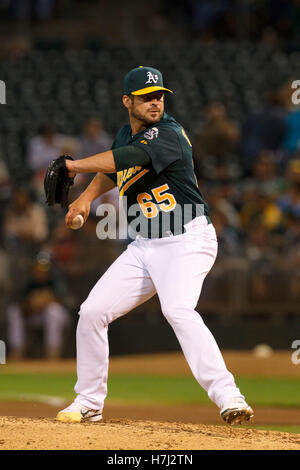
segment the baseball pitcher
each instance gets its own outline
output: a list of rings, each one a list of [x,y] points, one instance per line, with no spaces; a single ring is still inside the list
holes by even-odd
[[[77,330],[77,382],[75,386],[76,398],[72,404],[58,413],[57,420],[63,422],[97,421],[101,419],[106,396],[109,359],[108,328],[110,323],[149,299],[157,293],[163,314],[175,332],[189,366],[197,381],[206,391],[209,397],[220,409],[221,416],[228,424],[243,423],[253,417],[253,411],[235,384],[234,378],[227,368],[214,338],[195,309],[199,298],[203,282],[214,263],[217,253],[216,233],[209,217],[209,209],[199,190],[193,169],[192,146],[183,128],[175,119],[164,112],[164,96],[173,92],[164,87],[161,71],[149,67],[136,67],[125,76],[122,102],[128,111],[129,123],[118,131],[111,150],[78,161],[66,156],[53,163],[44,182],[48,203],[59,202],[68,209],[66,225],[71,228],[73,219],[80,214],[86,222],[92,201],[116,185],[123,200],[126,196],[128,224],[133,223],[137,207],[140,213],[137,235],[96,284],[80,308]],[[78,199],[68,206],[66,195],[76,174],[85,172],[96,173],[95,177]]]

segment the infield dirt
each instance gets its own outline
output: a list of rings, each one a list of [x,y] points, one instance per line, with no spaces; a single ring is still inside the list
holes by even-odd
[[[161,450],[223,450],[300,450],[300,435],[271,431],[264,431],[223,426],[187,424],[172,422],[140,421],[125,419],[111,419],[98,423],[68,424],[55,422],[53,418],[28,418],[0,417],[0,449],[37,450],[85,450],[89,449],[98,450]]]
[[[217,408],[213,406],[189,405],[127,405],[107,401],[103,422],[95,423],[68,424],[55,422],[55,415],[59,408],[39,403],[13,402],[0,402],[0,449],[6,450],[146,450],[300,450],[300,434],[293,434],[274,431],[266,431],[222,425]],[[276,353],[271,357],[262,359],[254,357],[248,353],[228,353],[223,354],[229,369],[235,374],[280,377],[299,377],[298,369],[291,364],[289,353]],[[181,354],[170,354],[121,358],[112,358],[110,370],[115,373],[144,373],[185,374],[190,372]],[[300,408],[277,408],[255,407],[255,424],[300,424]],[[64,371],[75,371],[75,361],[48,362],[34,361],[8,364],[5,368],[5,372]]]

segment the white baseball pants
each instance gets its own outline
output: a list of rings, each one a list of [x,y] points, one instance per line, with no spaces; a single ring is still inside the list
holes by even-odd
[[[212,224],[208,224],[205,217],[201,215],[186,225],[187,233],[158,239],[145,239],[138,236],[116,260],[96,284],[80,309],[77,330],[77,373],[78,379],[74,389],[77,394],[75,401],[93,409],[102,409],[107,392],[108,367],[109,363],[108,328],[110,323],[146,301],[157,292],[160,302],[162,312],[174,330],[192,372],[199,384],[207,391],[209,398],[221,408],[226,400],[240,396],[244,398],[236,386],[233,376],[227,369],[214,337],[204,323],[201,317],[195,310],[204,280],[214,263],[217,252],[217,243],[215,230]]]

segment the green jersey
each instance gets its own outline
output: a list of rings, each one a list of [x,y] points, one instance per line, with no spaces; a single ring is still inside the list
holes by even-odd
[[[112,149],[133,145],[143,149],[149,157],[149,163],[143,166],[139,165],[125,169],[116,173],[106,174],[117,184],[129,225],[133,226],[133,230],[147,238],[158,238],[170,235],[170,231],[175,235],[185,233],[184,225],[199,216],[208,216],[208,207],[199,190],[194,171],[192,155],[192,145],[183,128],[174,118],[164,113],[161,120],[148,128],[136,134],[132,135],[130,124],[123,126],[117,133]]]

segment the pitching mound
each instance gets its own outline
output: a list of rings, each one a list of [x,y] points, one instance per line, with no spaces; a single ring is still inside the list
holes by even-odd
[[[300,450],[300,435],[271,431],[263,431],[222,425],[218,411],[215,406],[194,405],[128,404],[112,402],[108,400],[105,407],[105,419],[99,423],[69,424],[55,422],[56,412],[64,406],[51,406],[44,403],[14,402],[0,402],[0,450],[174,450]],[[298,377],[299,371],[290,361],[290,352],[276,352],[269,358],[257,358],[248,353],[233,353],[227,352],[225,356],[230,370],[235,374],[260,377]],[[126,374],[155,374],[183,375],[191,374],[181,354],[169,354],[132,357],[112,358],[110,368],[111,372]],[[300,416],[300,408],[255,407],[255,425],[284,425],[299,424]],[[74,360],[51,363],[40,361],[7,365],[5,370],[13,373],[40,372],[74,372],[76,364]]]
[[[260,450],[285,450],[300,449],[300,436],[287,433],[236,428],[227,426],[201,425],[178,423],[147,421],[139,421],[110,419],[97,423],[69,424],[55,422],[52,418],[28,418],[0,417],[0,450],[7,450],[112,450],[211,450],[251,450],[255,449]]]

